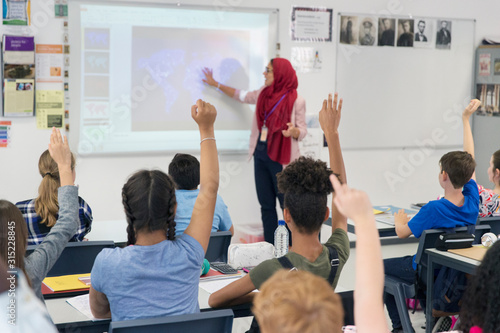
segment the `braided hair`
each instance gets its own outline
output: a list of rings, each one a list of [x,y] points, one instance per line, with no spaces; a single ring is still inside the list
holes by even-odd
[[[128,245],[135,244],[136,240],[136,232],[140,231],[149,232],[160,230],[164,230],[168,240],[175,240],[175,220],[174,222],[176,204],[175,189],[175,185],[171,178],[163,172],[158,170],[140,170],[130,177],[126,184],[122,187],[122,200],[126,216],[127,222]]]
[[[500,333],[500,241],[498,241],[488,250],[482,262],[478,268],[475,275],[471,277],[467,288],[463,298],[463,303],[460,314],[460,329],[467,333],[474,326],[478,326],[482,328],[484,333]]]

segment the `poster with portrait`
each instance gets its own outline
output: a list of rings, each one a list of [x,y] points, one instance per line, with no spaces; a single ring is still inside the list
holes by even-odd
[[[376,19],[369,17],[360,18],[359,23],[360,21],[359,30],[359,45],[367,46],[371,46],[376,45],[377,28]]]
[[[419,48],[434,48],[434,25],[435,21],[430,19],[422,18],[414,18],[414,47]]]
[[[341,16],[340,25],[340,43],[344,44],[357,45],[358,41],[358,16]]]
[[[448,20],[437,20],[436,29],[436,48],[441,49],[449,49],[451,48],[452,36],[452,21]]]
[[[396,27],[395,23],[395,19],[391,18],[382,18],[384,17],[378,19],[378,46],[394,46],[395,42],[395,27]]]
[[[491,72],[491,54],[487,53],[483,54],[479,54],[479,65],[478,72],[479,76],[489,76]]]
[[[396,45],[399,47],[413,47],[414,33],[414,20],[412,19],[398,19],[397,32],[397,41]]]

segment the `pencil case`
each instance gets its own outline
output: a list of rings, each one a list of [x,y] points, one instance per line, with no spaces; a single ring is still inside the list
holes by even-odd
[[[262,262],[266,260],[274,258],[274,246],[267,242],[256,242],[258,243],[242,244],[231,244],[228,249],[228,264],[235,268],[240,269],[244,267],[256,266]]]

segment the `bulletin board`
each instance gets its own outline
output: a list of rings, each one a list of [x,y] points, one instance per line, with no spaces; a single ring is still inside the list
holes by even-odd
[[[344,149],[372,149],[427,146],[428,147],[444,147],[462,145],[462,132],[458,127],[461,123],[461,112],[471,99],[474,76],[474,48],[475,20],[468,20],[447,18],[452,24],[452,41],[449,49],[442,49],[435,47],[422,48],[390,46],[378,46],[377,41],[371,46],[340,43],[341,17],[348,15],[359,18],[358,27],[359,37],[362,21],[368,14],[339,13],[337,35],[336,89],[344,99],[347,112],[342,115],[342,144]],[[435,22],[432,37],[436,40],[439,18],[425,18]],[[405,17],[390,17],[397,20]],[[372,18],[377,22],[378,18]]]

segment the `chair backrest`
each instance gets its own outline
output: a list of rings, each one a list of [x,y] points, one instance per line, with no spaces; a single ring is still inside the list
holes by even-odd
[[[212,232],[210,238],[209,244],[206,252],[205,257],[209,262],[216,262],[218,261],[223,262],[227,262],[228,249],[231,241],[232,235],[230,231],[223,231],[221,232]]]
[[[134,332],[149,333],[165,332],[172,333],[201,332],[206,333],[231,333],[234,314],[232,310],[224,309],[191,314],[162,317],[112,322],[110,324],[108,333],[136,333]]]
[[[65,275],[90,273],[97,255],[105,248],[114,248],[115,246],[114,241],[84,241],[82,242],[70,242],[68,243],[58,259],[47,275],[48,277]],[[32,253],[38,245],[31,245],[27,247],[26,256]]]
[[[500,233],[500,216],[495,216],[497,217],[492,217],[478,218],[478,220],[477,224],[482,225],[489,225],[491,229],[491,232],[495,234],[495,235],[499,235]]]
[[[447,231],[453,230],[457,233],[467,233],[468,229],[467,227],[456,227],[458,228],[444,229],[434,229],[424,230],[420,238],[417,252],[415,260],[418,266],[419,276],[425,279],[426,275],[427,265],[427,254],[424,250],[431,248],[435,248],[436,241],[441,234]],[[490,231],[490,227],[486,225],[476,225],[474,234],[476,240],[480,239],[483,234]]]

